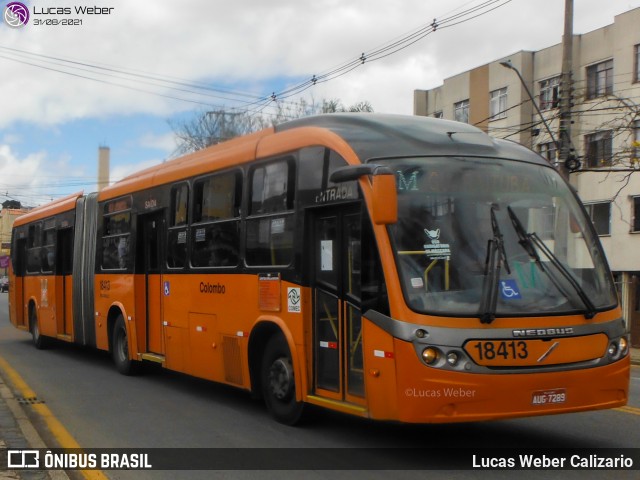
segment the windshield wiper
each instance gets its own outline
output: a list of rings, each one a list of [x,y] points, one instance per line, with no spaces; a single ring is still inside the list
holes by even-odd
[[[488,241],[483,286],[481,299],[481,303],[479,309],[479,316],[481,323],[491,323],[495,318],[497,305],[498,285],[502,264],[509,275],[511,272],[504,247],[503,236],[500,230],[495,213],[497,206],[493,203],[490,210],[493,238]]]
[[[538,249],[541,250],[550,261],[574,289],[583,303],[586,309],[584,315],[586,319],[592,319],[595,315],[597,309],[585,291],[572,274],[538,236],[535,232],[529,233],[525,230],[520,220],[511,207],[508,205],[507,210],[520,244],[543,272],[549,277],[558,290],[567,296],[564,290],[550,270],[545,267],[538,253]]]

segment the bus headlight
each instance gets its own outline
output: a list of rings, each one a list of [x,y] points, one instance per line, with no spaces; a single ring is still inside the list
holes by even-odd
[[[619,350],[621,354],[621,356],[625,356],[627,354],[628,350],[628,342],[626,337],[621,337],[619,341]]]
[[[426,347],[422,352],[422,357],[425,362],[429,365],[431,365],[437,361],[439,357],[439,351],[436,349],[432,347]]]
[[[455,352],[449,352],[447,355],[447,361],[449,365],[454,366],[458,363],[459,359],[459,357],[457,353]]]
[[[610,342],[609,347],[608,345],[607,353],[612,360],[616,360],[623,357],[627,355],[629,347],[628,341],[625,335],[621,337]]]

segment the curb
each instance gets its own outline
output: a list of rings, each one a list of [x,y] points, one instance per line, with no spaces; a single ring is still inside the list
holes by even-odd
[[[43,440],[33,425],[25,411],[19,403],[11,390],[5,382],[0,370],[0,403],[6,405],[17,425],[22,436],[28,447],[40,449],[48,447]],[[53,480],[69,480],[69,477],[64,470],[51,470],[49,471],[42,471],[43,477]],[[0,473],[2,473],[2,478],[19,479],[25,476],[16,471],[8,470]],[[0,438],[0,448],[6,448],[10,447],[3,438]],[[33,472],[30,471],[28,477],[32,478]]]

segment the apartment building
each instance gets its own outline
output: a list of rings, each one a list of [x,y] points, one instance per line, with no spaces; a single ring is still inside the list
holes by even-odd
[[[640,7],[615,17],[613,24],[573,37],[571,140],[580,162],[580,168],[569,174],[569,181],[576,188],[588,211],[599,234],[618,287],[626,319],[631,329],[633,345],[640,346],[640,27]],[[415,90],[414,95],[414,114],[458,120],[475,125],[495,137],[507,138],[528,146],[556,165],[557,155],[555,146],[524,85],[529,89],[551,132],[558,138],[560,97],[568,93],[561,91],[562,44],[558,44],[538,51],[521,51],[446,79],[441,86],[428,90]],[[503,66],[502,62],[509,62],[521,74],[522,82],[514,70]]]
[[[10,254],[11,242],[11,233],[14,220],[19,216],[27,212],[29,210],[21,208],[17,202],[7,201],[0,206],[0,276],[6,275],[8,267],[8,258]]]

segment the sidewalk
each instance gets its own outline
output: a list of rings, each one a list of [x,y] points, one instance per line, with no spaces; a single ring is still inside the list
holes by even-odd
[[[8,449],[48,448],[39,435],[11,390],[0,375],[0,450]],[[65,471],[55,471],[23,470],[17,471],[5,470],[7,459],[5,455],[0,455],[0,478],[12,480],[58,480],[69,479]]]
[[[634,365],[640,365],[640,348],[632,348],[630,349],[631,357],[631,363]]]

